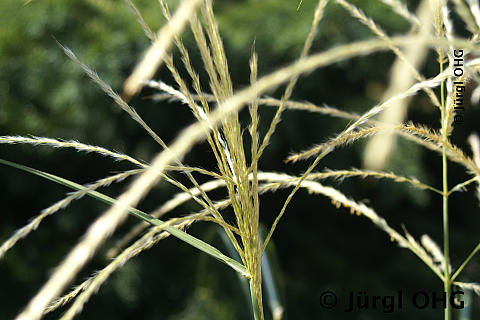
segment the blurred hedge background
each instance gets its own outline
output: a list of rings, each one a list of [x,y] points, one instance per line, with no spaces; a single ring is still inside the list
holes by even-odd
[[[70,61],[56,44],[55,39],[72,50],[118,91],[149,43],[143,32],[123,1],[36,0],[25,7],[20,1],[0,1],[0,135],[31,135],[76,140],[120,151],[148,161],[160,150],[159,146]],[[334,290],[342,302],[350,291],[366,291],[371,294],[389,295],[401,290],[407,295],[417,291],[442,291],[442,284],[420,260],[407,250],[399,248],[365,218],[350,215],[347,209],[337,209],[326,199],[299,190],[272,238],[276,254],[275,272],[288,319],[439,319],[444,311],[405,308],[394,315],[371,309],[354,315],[337,310],[323,310],[318,301],[323,290]],[[251,319],[247,303],[234,272],[176,239],[170,237],[129,262],[106,283],[87,305],[78,319]],[[223,0],[214,3],[226,49],[235,90],[248,85],[250,53],[254,42],[259,55],[259,74],[264,75],[295,60],[310,26],[316,1],[308,0],[297,10],[297,0]],[[0,319],[10,319],[22,309],[94,219],[106,209],[105,205],[85,197],[44,221],[37,230],[10,250],[0,262]],[[361,113],[379,102],[388,83],[389,69],[394,59],[393,53],[377,53],[332,65],[302,77],[294,90],[293,99],[328,105]],[[366,202],[399,231],[402,224],[417,238],[426,233],[441,244],[441,201],[438,195],[385,181],[353,179],[340,183],[327,181],[355,200]],[[37,177],[1,165],[1,188],[0,242],[4,240],[43,209],[62,198],[69,190]],[[346,127],[345,121],[300,111],[287,111],[261,161],[261,170],[300,174],[310,162],[286,165],[283,161],[287,155],[323,141]],[[21,163],[83,184],[131,167],[93,154],[41,147],[1,145],[0,158]],[[478,201],[471,190],[451,197],[451,247],[453,266],[457,266],[478,242]],[[130,103],[151,127],[168,143],[194,119],[184,105],[148,100],[154,91],[146,89]],[[414,176],[431,185],[441,186],[441,157],[400,139],[387,168],[401,175]],[[327,7],[311,52],[318,52],[339,44],[372,37],[370,31],[332,1]],[[379,1],[353,1],[391,35],[408,32],[410,26]],[[365,140],[332,153],[316,169],[361,167]],[[410,104],[409,118],[438,128],[439,115],[423,94]],[[108,262],[105,256],[108,247],[138,221],[130,217],[78,277],[77,283]],[[280,191],[261,197],[261,220],[269,227],[288,193]],[[467,150],[466,140],[469,133],[478,127],[479,112],[476,106],[467,106],[467,122],[455,128],[453,141]],[[135,0],[136,4],[154,31],[164,23],[158,2],[149,0]],[[161,182],[139,207],[150,211],[173,196],[177,190]],[[214,169],[213,155],[204,142],[194,147],[185,160],[187,164]],[[193,225],[189,232],[226,251],[215,227],[207,222]],[[187,31],[182,35],[207,89],[205,73],[191,34]],[[474,259],[464,273],[464,280],[479,281],[479,259]],[[467,177],[460,167],[449,165],[449,178],[452,185]],[[260,112],[263,134],[275,110],[265,106]],[[423,70],[426,77],[434,75],[438,68],[432,52]],[[102,190],[113,197],[126,189],[128,182]],[[163,67],[154,77],[174,85],[167,69]],[[173,213],[179,215],[197,211],[195,204],[186,204]],[[268,94],[281,97],[283,87]],[[415,11],[416,1],[408,1],[409,10]],[[60,311],[44,317],[52,320],[60,315]],[[247,127],[248,115],[243,111],[241,117]],[[178,52],[173,50],[175,60],[180,67]],[[178,1],[170,1],[173,9]]]

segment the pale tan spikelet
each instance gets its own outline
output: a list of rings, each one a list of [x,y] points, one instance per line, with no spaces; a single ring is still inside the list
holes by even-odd
[[[205,70],[209,77],[210,82],[210,86],[214,95],[210,101],[216,101],[218,102],[223,100],[223,96],[220,83],[219,76],[216,70],[213,60],[211,52],[209,47],[201,24],[196,15],[194,15],[190,20],[191,29],[200,52]]]
[[[213,13],[213,6],[211,0],[205,0],[201,8],[202,15],[205,21],[205,29],[210,41],[210,46],[214,64],[219,77],[223,98],[231,96],[233,92],[233,87],[231,81],[227,60],[222,40],[219,31],[218,25]]]
[[[93,279],[93,277],[91,277],[83,282],[79,285],[77,286],[71,291],[69,293],[54,301],[45,309],[44,314],[50,313],[51,312],[63,306],[68,303],[89,286]]]
[[[421,236],[421,243],[422,245],[431,256],[433,260],[434,263],[438,264],[441,271],[444,272],[445,265],[445,261],[444,256],[440,248],[439,247],[428,235],[425,234]],[[452,270],[452,266],[450,265],[448,270]]]
[[[180,85],[182,89],[182,91],[177,90],[162,81],[158,81],[150,80],[145,82],[145,85],[151,88],[154,88],[163,91],[177,100],[190,107],[190,108],[198,120],[203,120],[208,121],[208,116],[206,110],[208,110],[208,103],[207,108],[201,107],[197,105],[191,95],[188,91],[184,82],[181,78],[174,66],[172,62],[169,62],[168,65],[172,72],[175,78]],[[215,146],[212,141],[209,141],[211,145],[213,151],[216,152],[217,150]],[[182,93],[186,91],[186,94]],[[217,135],[214,136],[217,137]]]
[[[381,219],[374,211],[363,204],[359,204],[349,199],[339,191],[331,187],[326,187],[315,181],[304,179],[300,185],[300,186],[313,192],[322,194],[328,197],[332,200],[343,205],[361,212],[372,220],[379,222]],[[269,182],[272,184],[262,187],[263,192],[272,190],[275,191],[278,187],[283,188],[295,186],[300,178],[282,173],[264,172],[258,172],[258,180]]]
[[[359,119],[360,115],[353,113],[344,111],[327,105],[319,106],[312,103],[306,102],[299,102],[290,100],[285,102],[285,108],[292,110],[302,110],[316,113],[320,113],[326,115],[352,120],[353,119]],[[281,100],[273,98],[268,97],[258,99],[258,103],[261,105],[270,106],[280,106]]]
[[[127,100],[137,93],[141,88],[146,80],[150,80],[160,65],[163,58],[169,47],[174,36],[180,32],[201,1],[199,0],[186,0],[181,2],[180,6],[170,21],[159,30],[153,43],[147,51],[141,61],[138,63],[133,72],[126,80],[124,84],[124,91],[123,95],[127,98]]]
[[[254,223],[247,223],[250,233],[249,237],[252,238],[255,233],[255,240],[258,244],[256,249],[257,255],[254,260],[260,265],[256,271],[262,273],[262,262],[261,264],[262,256],[260,249],[261,243],[261,240],[257,237],[260,212],[260,205],[258,185],[258,160],[256,162],[259,145],[259,141],[258,126],[259,122],[258,109],[258,101],[256,97],[251,103],[249,107],[251,122],[249,129],[251,138],[251,161],[249,171],[252,171],[250,176],[246,170],[243,178],[247,185],[247,198],[251,199],[249,202],[250,206],[247,219],[246,220],[254,221]],[[255,86],[257,80],[258,66],[258,57],[255,51],[255,46],[253,46],[250,62],[250,82],[252,86]]]
[[[471,12],[463,0],[452,0],[455,5],[455,9],[458,14],[462,19],[462,20],[466,25],[468,30],[473,34],[477,34],[479,29],[479,24],[478,26],[474,19]]]
[[[440,133],[434,131],[424,127],[414,125],[411,123],[403,126],[402,130],[404,130],[408,132],[429,140],[438,146],[445,147],[447,152],[447,156],[450,160],[460,164],[469,170],[467,171],[474,175],[480,175],[480,167],[477,166],[471,158],[466,155],[461,149],[454,145],[448,140],[444,140]],[[435,149],[431,149],[434,150],[439,151],[439,147]]]
[[[405,4],[403,3],[399,0],[382,0],[382,2],[391,7],[393,10],[395,12],[406,20],[410,22],[413,26],[418,27],[420,26],[420,21],[417,17],[416,15],[409,11]]]
[[[135,120],[138,116],[135,110],[130,106],[112,89],[110,85],[102,80],[98,75],[98,74],[85,64],[80,61],[71,49],[68,48],[57,42],[59,46],[63,49],[64,53],[74,62],[81,67],[84,71],[94,82],[98,84],[103,91],[108,95],[125,111]]]
[[[470,289],[468,290],[473,290],[476,295],[479,296],[480,296],[480,284],[478,283],[470,283],[460,282],[454,281],[453,284],[458,286],[461,288]]]
[[[144,31],[145,35],[152,41],[154,41],[156,37],[156,36],[145,21],[141,13],[140,12],[136,7],[131,0],[125,0],[125,2],[131,12],[135,17],[138,22],[141,26]]]
[[[45,218],[66,207],[73,201],[81,198],[89,192],[99,188],[108,186],[112,183],[121,181],[132,175],[137,174],[143,171],[143,169],[138,169],[120,173],[97,181],[89,185],[85,185],[85,189],[74,192],[65,198],[45,209],[37,216],[26,225],[19,229],[8,239],[0,246],[0,258],[21,239],[27,236],[31,232],[37,229],[39,225]]]
[[[432,258],[425,250],[408,232],[405,227],[405,226],[402,225],[403,230],[404,228],[405,237],[409,245],[409,248],[418,255],[427,266],[428,266],[442,279],[441,274],[442,276],[442,273],[440,269],[437,265]]]
[[[257,165],[257,161],[253,161],[256,159],[256,155],[258,151],[258,127],[259,123],[258,108],[259,101],[256,97],[252,102],[249,107],[249,112],[251,120],[249,129],[252,141],[251,151],[252,155],[252,165]],[[253,87],[257,81],[258,65],[258,55],[253,48],[250,61],[250,82]]]
[[[365,25],[371,30],[378,36],[382,39],[387,40],[388,38],[385,33],[373,20],[374,19],[369,18],[358,8],[352,4],[345,0],[335,0],[335,1],[348,11],[351,15]]]
[[[161,81],[147,80],[149,81],[145,81],[145,85],[151,88],[157,89],[161,91],[163,91],[171,97],[173,97],[177,100],[187,105],[190,105],[188,100],[186,96],[181,92],[168,85],[162,81]]]
[[[175,171],[185,173],[185,174],[193,172],[199,173],[216,179],[225,180],[225,181],[233,183],[233,180],[228,177],[222,175],[218,173],[212,171],[197,167],[183,166],[167,166],[166,170],[171,171]]]
[[[328,149],[332,150],[337,147],[347,144],[352,143],[359,139],[368,137],[375,134],[385,129],[382,127],[366,127],[364,128],[358,128],[358,130],[352,131],[345,135],[339,138],[338,137],[329,139],[328,141],[310,149],[305,151],[290,155],[285,161],[288,162],[294,162],[312,157]]]
[[[470,10],[470,11],[474,18],[478,29],[479,27],[480,29],[480,9],[478,1],[474,0],[466,0],[467,4],[468,3]]]
[[[326,105],[322,107],[309,103],[305,102],[288,101],[286,104],[287,107],[293,110],[304,110],[312,112],[319,113],[335,117],[352,120],[358,120],[360,117],[360,115],[353,113],[346,112]],[[440,151],[440,146],[436,144],[418,137],[415,135],[411,134],[407,131],[400,128],[397,128],[400,130],[395,130],[394,132],[407,139],[434,151]],[[265,98],[257,100],[262,104],[265,105],[278,105],[280,100],[271,98]],[[374,126],[382,127],[385,124],[378,121],[368,120],[364,123]],[[480,168],[479,164],[476,166]]]
[[[310,180],[325,179],[332,177],[340,180],[341,181],[346,178],[353,177],[360,177],[362,178],[371,177],[379,179],[389,179],[396,182],[407,183],[411,184],[411,185],[421,189],[427,189],[441,194],[443,193],[439,190],[421,182],[417,178],[400,176],[392,172],[385,172],[370,170],[363,170],[355,168],[351,168],[350,170],[327,170],[323,172],[312,173],[306,177]]]
[[[49,146],[57,148],[73,148],[79,151],[82,151],[96,153],[118,160],[128,161],[138,166],[145,168],[147,165],[127,155],[109,150],[102,147],[85,144],[74,140],[70,140],[66,141],[50,138],[33,136],[29,137],[19,136],[0,136],[0,144],[20,144],[43,145]]]
[[[92,70],[85,64],[81,62],[69,48],[65,47],[58,43],[68,57],[82,68],[89,77],[100,86],[103,91],[108,95],[125,111],[138,123],[139,123],[146,132],[158,143],[164,148],[166,148],[166,145],[163,141],[143,120],[134,109],[125,101],[121,98],[119,94],[112,89],[110,85],[105,82]]]

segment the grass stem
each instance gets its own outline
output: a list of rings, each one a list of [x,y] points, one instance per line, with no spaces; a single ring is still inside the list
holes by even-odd
[[[250,282],[250,290],[252,305],[252,309],[254,316],[254,320],[261,320],[259,310],[259,306],[257,298],[255,291],[255,285],[254,283],[255,281],[252,277],[249,282]]]
[[[447,157],[445,144],[442,147],[442,173],[443,195],[443,228],[444,250],[444,263],[445,267],[444,272],[444,291],[446,294],[446,307],[444,311],[444,320],[451,320],[451,307],[449,303],[450,297],[450,282],[451,284],[449,265],[450,265],[449,252],[449,236],[448,213],[448,199],[449,195],[447,175]],[[444,88],[444,83],[442,80],[441,87],[441,109],[442,137],[445,142],[447,139],[447,128],[445,124],[445,117],[447,116],[445,107]],[[440,73],[443,73],[443,53],[439,49],[439,57]]]

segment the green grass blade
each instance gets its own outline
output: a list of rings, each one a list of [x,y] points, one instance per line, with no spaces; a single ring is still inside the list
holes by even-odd
[[[219,227],[217,230],[220,237],[227,250],[227,252],[231,257],[235,257],[237,261],[240,261],[241,259],[239,255],[234,246],[227,235],[222,228]],[[238,275],[238,277],[242,291],[249,309],[251,317],[254,318],[251,296],[250,295],[250,290],[248,280]]]
[[[223,254],[217,249],[201,240],[190,235],[185,232],[170,226],[166,226],[164,229],[172,235],[198,249],[222,262],[226,264],[244,276],[250,278],[249,273],[243,265],[235,260]],[[19,169],[52,181],[75,190],[83,190],[86,188],[79,184],[52,174],[12,162],[6,160],[0,159],[0,164],[2,164]],[[146,213],[134,208],[129,208],[129,213],[137,218],[142,220],[152,225],[159,226],[164,224],[165,222],[152,217]],[[108,196],[96,191],[88,191],[87,194],[92,197],[110,205],[115,203],[116,200]]]

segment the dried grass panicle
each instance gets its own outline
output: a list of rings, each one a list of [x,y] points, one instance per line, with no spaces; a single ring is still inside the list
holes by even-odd
[[[473,17],[471,12],[465,2],[466,1],[460,0],[453,0],[454,6],[456,12],[461,18],[469,32],[473,34],[477,34],[479,30],[479,26],[475,21],[474,17]]]
[[[208,103],[201,97],[200,81],[196,73],[191,64],[188,51],[183,44],[180,37],[176,32],[173,35],[174,40],[182,55],[184,64],[189,74],[194,81],[195,90],[200,94],[200,99],[202,103],[202,108],[198,106],[192,98],[185,82],[180,75],[177,69],[174,65],[173,60],[169,55],[165,55],[163,59],[181,90],[179,91],[161,81],[146,80],[144,84],[149,86],[158,88],[175,96],[183,103],[189,106],[198,120],[208,121],[207,115],[209,111]],[[168,23],[171,23],[171,18],[168,6],[164,0],[160,0],[162,11]],[[144,29],[150,30],[140,13],[136,10],[137,19]],[[207,139],[213,150],[218,162],[219,160],[218,152],[209,135]],[[157,36],[153,34],[153,37],[149,37],[152,42],[157,41]],[[188,175],[190,180],[197,186],[199,186],[192,177]],[[147,33],[151,34],[151,30]]]
[[[86,280],[79,285],[75,286],[69,293],[61,297],[54,301],[45,309],[44,314],[50,313],[51,312],[63,306],[68,303],[84,290],[88,287],[93,279],[93,277],[90,277],[90,278]],[[92,274],[94,275],[97,273],[95,272]]]
[[[133,107],[132,107],[117,93],[112,89],[110,85],[105,82],[91,69],[85,64],[80,61],[72,51],[68,48],[58,43],[58,44],[69,58],[82,68],[85,72],[94,82],[98,84],[103,91],[108,95],[126,112],[130,115],[130,117],[140,124],[143,129],[158,143],[165,149],[167,146],[163,141],[144,121],[138,114]]]
[[[181,192],[176,194],[169,200],[163,204],[157,209],[152,212],[151,216],[155,218],[159,218],[166,214],[187,201],[191,200],[193,196],[198,196],[201,192],[198,188],[194,187],[185,192]],[[150,225],[144,222],[140,222],[137,226],[133,227],[125,236],[118,240],[112,249],[107,252],[107,257],[111,258],[117,254],[119,250],[132,240],[146,228]],[[200,189],[206,192],[225,186],[225,180],[221,179],[219,180],[215,180],[209,181],[201,185]],[[214,204],[215,208],[219,210],[223,208],[223,206],[218,204]]]
[[[372,170],[363,170],[356,168],[352,168],[349,170],[331,170],[329,169],[323,172],[312,173],[306,177],[311,180],[322,179],[326,179],[332,177],[341,181],[346,178],[353,177],[360,177],[362,178],[371,177],[379,179],[389,179],[396,182],[404,183],[408,183],[415,187],[422,189],[427,189],[441,194],[442,192],[435,188],[421,182],[415,177],[408,177],[400,176],[392,172],[384,172]]]
[[[443,273],[445,269],[445,261],[444,256],[440,248],[439,247],[428,235],[425,234],[421,236],[421,243],[425,250],[430,254],[432,258],[434,263],[437,264],[442,272]],[[452,270],[452,266],[450,264],[449,266],[449,270]]]
[[[141,26],[146,36],[153,42],[156,38],[156,36],[145,21],[142,15],[131,0],[125,0],[126,4],[128,7],[130,11],[135,17],[138,22]]]
[[[285,102],[285,108],[291,110],[299,110],[312,112],[350,120],[357,119],[361,116],[353,112],[344,111],[325,104],[321,106],[308,102],[302,102],[289,100]],[[182,98],[177,95],[165,91],[164,93],[152,95],[150,98],[155,101],[159,102],[167,100],[171,102],[176,101],[182,101]],[[256,98],[257,103],[261,106],[279,107],[281,103],[281,100],[272,97]],[[205,93],[200,94],[206,101],[211,102],[216,101],[215,96]],[[159,86],[153,82],[148,82],[151,87],[159,89]],[[196,101],[200,101],[200,96],[191,94],[192,98]]]
[[[32,137],[16,136],[0,136],[0,144],[23,144],[40,145],[44,145],[57,148],[73,148],[79,151],[84,151],[90,153],[97,153],[107,157],[110,157],[118,161],[128,161],[140,167],[145,167],[148,165],[137,160],[130,156],[120,153],[112,151],[102,147],[85,144],[74,140],[70,140],[64,141],[62,140],[44,137],[30,136]]]
[[[131,0],[125,0],[128,6],[153,44],[132,75],[125,83],[125,97],[131,97],[145,84],[155,87],[190,107],[198,121],[183,131],[170,148],[153,132],[133,109],[89,68],[78,60],[69,49],[62,47],[67,55],[84,69],[86,73],[156,140],[164,149],[148,166],[137,161],[143,172],[106,212],[94,222],[85,235],[19,317],[19,319],[38,319],[51,300],[55,299],[105,240],[125,218],[127,211],[141,200],[159,179],[165,179],[183,190],[152,214],[159,217],[191,198],[204,208],[198,216],[170,220],[158,228],[154,228],[125,250],[108,266],[51,306],[57,306],[79,295],[63,319],[71,319],[82,309],[84,304],[109,276],[115,270],[128,260],[160,239],[169,235],[163,229],[169,224],[177,223],[176,227],[185,226],[197,220],[211,221],[223,226],[244,264],[232,267],[250,280],[253,301],[259,319],[263,320],[261,277],[261,256],[288,204],[299,187],[328,197],[336,207],[343,206],[369,219],[401,246],[409,249],[425,262],[440,279],[447,281],[437,263],[431,244],[424,243],[426,250],[407,232],[403,236],[392,228],[373,209],[352,200],[334,188],[323,186],[312,179],[332,177],[368,176],[391,179],[397,182],[407,182],[417,187],[440,192],[416,179],[399,176],[393,173],[352,169],[312,174],[313,170],[322,158],[339,146],[387,130],[385,126],[370,119],[397,102],[401,102],[422,90],[428,93],[435,106],[436,97],[431,89],[439,85],[451,75],[451,68],[426,81],[418,72],[416,62],[409,65],[419,82],[405,88],[360,116],[328,107],[321,107],[289,101],[298,77],[304,73],[349,58],[381,50],[393,50],[401,60],[408,61],[410,56],[398,48],[420,41],[422,46],[447,48],[454,44],[462,44],[466,50],[474,47],[474,43],[452,37],[445,9],[442,27],[446,29],[447,39],[429,38],[418,18],[397,0],[383,0],[413,25],[420,27],[420,36],[390,37],[362,12],[344,0],[336,0],[376,33],[380,40],[370,40],[343,45],[308,57],[318,24],[323,15],[327,0],[320,0],[316,8],[311,28],[298,61],[269,75],[257,79],[257,56],[252,52],[251,67],[251,86],[234,94],[228,63],[212,5],[212,0],[185,0],[172,18],[164,0],[160,0],[163,12],[168,21],[158,34],[153,33]],[[292,160],[318,155],[302,176],[258,172],[258,161],[272,136],[283,112],[287,108],[313,111],[354,120],[355,121],[333,139],[305,153],[292,156]],[[444,149],[449,157],[462,164],[473,174],[480,175],[479,165],[446,139],[429,129],[411,124],[402,124],[390,129],[434,150]],[[262,246],[258,236],[259,208],[259,193],[279,187],[295,187],[285,201]],[[206,138],[214,153],[220,173],[184,166],[180,160],[197,141]],[[191,63],[189,55],[178,33],[189,22],[207,72],[212,96],[201,89],[199,77]],[[247,164],[241,128],[237,113],[245,104],[250,104],[251,163]],[[258,107],[262,104],[279,106],[260,145],[258,137]],[[184,66],[193,81],[194,96],[174,64],[172,56],[165,53],[173,40],[180,51]],[[160,81],[154,82],[150,78],[163,60],[177,83],[178,90]],[[186,174],[195,187],[190,189],[165,174],[167,170],[180,170]],[[287,86],[280,100],[258,97],[267,91],[287,81]],[[212,201],[205,192],[224,186],[230,198],[219,202]],[[227,224],[218,210],[232,205],[237,225]],[[193,177],[191,172],[200,172],[216,179],[200,186]],[[136,227],[117,247],[117,251],[136,236],[143,227]],[[470,9],[478,24],[480,14],[477,5],[469,0]],[[111,156],[136,163],[127,156],[111,153]],[[195,11],[196,5],[200,6],[201,18],[197,18]],[[55,140],[45,144],[58,145],[64,142]],[[215,111],[209,109],[214,103],[218,106]],[[94,152],[109,153],[99,148]],[[36,141],[28,141],[34,144],[44,144]],[[69,201],[56,204],[60,207]],[[175,235],[176,229],[168,229]],[[97,147],[87,146],[91,151]],[[170,166],[175,161],[179,166]]]
[[[375,106],[365,113],[346,129],[336,136],[336,138],[330,140],[326,145],[322,145],[303,152],[292,155],[286,159],[289,161],[297,161],[303,159],[308,158],[326,150],[325,148],[329,145],[335,146],[349,141],[347,138],[345,141],[345,137],[350,135],[351,132],[359,126],[363,124],[368,120],[385,109],[393,102],[403,99],[416,93],[424,88],[432,88],[437,86],[448,77],[448,72],[443,72],[435,77],[422,82],[416,83],[407,90],[399,94],[392,96],[382,103]],[[352,138],[357,137],[357,135],[353,133]],[[372,133],[376,130],[372,129],[370,133]],[[336,140],[342,141],[337,144]]]
[[[56,297],[66,284],[77,274],[80,269],[90,258],[99,246],[125,218],[127,209],[130,205],[135,204],[156,181],[158,177],[166,168],[168,164],[184,154],[189,146],[201,136],[205,129],[204,124],[197,124],[196,129],[191,128],[184,135],[180,137],[180,141],[172,146],[172,150],[167,150],[157,157],[151,167],[143,174],[139,177],[130,190],[120,197],[114,206],[92,224],[84,238],[69,254],[65,260],[37,294],[30,302],[27,307],[16,319],[38,319],[49,302]],[[70,50],[63,49],[74,61],[79,62]],[[95,80],[99,80],[88,68],[84,68],[87,73]],[[109,95],[112,91],[108,85],[105,89]],[[192,131],[198,131],[201,134],[196,134]],[[193,1],[188,1],[184,3],[193,3]],[[104,83],[100,81],[100,86]],[[135,116],[134,111],[130,110]]]
[[[315,181],[305,179],[301,180],[300,184],[296,183],[303,177],[296,177],[285,174],[273,173],[259,173],[259,180],[270,182],[260,186],[261,192],[270,191],[274,191],[279,188],[289,187],[298,185],[312,193],[317,194],[321,194],[331,199],[333,204],[337,207],[343,206],[350,209],[350,213],[355,213],[359,215],[363,215],[372,221],[378,227],[389,235],[392,241],[396,241],[400,246],[408,249],[416,255],[441,279],[443,278],[441,271],[433,262],[431,258],[415,240],[407,232],[405,237],[390,227],[384,218],[382,218],[371,208],[362,203],[355,202],[347,197],[339,191],[331,187],[326,187]]]
[[[264,137],[262,142],[257,153],[256,162],[260,158],[264,150],[268,144],[271,138],[275,131],[276,127],[280,121],[281,116],[284,110],[286,102],[289,100],[298,79],[298,75],[294,75],[289,81],[282,97],[278,108],[271,122],[268,130]],[[328,1],[329,0],[319,0],[314,13],[314,18],[309,32],[304,43],[301,54],[299,59],[300,61],[305,58],[308,54],[312,45],[317,29],[319,23],[323,16],[325,7]]]
[[[124,95],[128,100],[140,90],[146,80],[150,80],[160,65],[175,35],[181,32],[190,17],[196,9],[196,7],[200,4],[201,0],[190,0],[186,1],[182,1],[175,14],[170,21],[161,28],[157,33],[152,44],[127,80],[124,83]]]
[[[470,11],[474,18],[477,28],[480,28],[480,9],[479,4],[477,1],[473,0],[466,0],[470,9]]]
[[[186,96],[181,92],[168,85],[162,81],[149,80],[144,82],[145,86],[163,91],[167,94],[173,99],[174,98],[179,101],[183,103],[183,104],[190,105],[190,104]]]
[[[380,132],[383,130],[397,130],[419,138],[421,139],[411,139],[414,141],[432,150],[439,152],[442,146],[447,147],[447,155],[450,160],[460,164],[466,168],[473,175],[480,175],[480,167],[475,164],[473,160],[469,157],[458,147],[443,139],[439,132],[424,126],[414,124],[410,121],[409,123],[387,128],[378,126],[372,127],[361,128],[341,137],[332,139],[325,143],[300,153],[294,154],[288,157],[286,161],[296,161],[317,155],[325,150],[335,148],[342,145],[354,142],[359,139],[371,136]]]
[[[171,57],[167,55],[163,57],[164,61],[180,88],[180,91],[173,88],[162,82],[158,82],[151,80],[144,81],[146,84],[167,92],[176,96],[183,103],[189,106],[197,120],[209,123],[208,113],[209,109],[208,103],[201,97],[200,81],[191,64],[188,52],[178,34],[174,32],[173,38],[182,55],[184,64],[189,74],[194,81],[195,90],[200,94],[200,99],[202,103],[202,107],[198,106],[192,98],[185,82],[175,66]],[[228,148],[225,143],[221,138],[220,132],[212,126],[209,127],[214,133],[214,142],[208,134],[207,139],[219,164],[224,164],[228,162],[231,168],[232,166]],[[223,218],[204,191],[202,191],[199,185],[190,172],[186,171],[186,175],[196,188],[200,188],[201,194],[206,204],[198,202],[206,208],[210,208],[214,217],[217,219],[220,225],[225,226]],[[167,21],[167,25],[172,23],[172,18],[165,0],[160,0],[163,13]],[[236,239],[229,229],[225,229],[226,232],[236,249],[241,253],[241,250]],[[143,18],[137,21],[142,25]],[[176,160],[178,164],[183,166],[179,160]],[[157,41],[157,36],[155,36],[153,42]],[[144,29],[149,27],[141,25]]]
[[[84,305],[90,298],[94,294],[99,290],[101,285],[109,278],[112,273],[122,266],[129,260],[145,250],[153,246],[154,244],[170,235],[170,233],[163,231],[165,227],[179,221],[184,220],[182,223],[177,224],[176,228],[182,229],[190,225],[195,221],[195,217],[185,217],[187,218],[173,219],[161,226],[154,227],[140,239],[131,246],[125,250],[106,267],[95,274],[89,283],[80,293],[71,306],[60,319],[65,320],[72,320],[76,315],[82,311]]]
[[[108,278],[112,273],[121,267],[129,260],[133,258],[143,251],[150,248],[158,242],[170,236],[170,233],[163,231],[167,225],[171,225],[179,229],[184,229],[188,227],[199,218],[209,213],[204,213],[200,214],[194,214],[181,218],[171,219],[161,226],[153,227],[144,235],[134,243],[124,250],[109,263],[106,267],[101,270],[94,272],[92,276],[76,287],[72,291],[53,302],[45,309],[45,314],[51,312],[64,305],[73,299],[80,295],[69,310],[63,316],[64,319],[71,319],[76,314],[80,312],[85,302],[89,299],[92,294],[97,292],[99,288]]]
[[[404,126],[402,130],[418,136],[422,138],[427,142],[431,142],[437,146],[445,147],[447,152],[447,156],[450,160],[460,164],[466,168],[470,174],[478,176],[480,175],[480,167],[475,164],[473,160],[469,157],[458,147],[454,145],[449,141],[443,139],[439,132],[435,132],[434,130],[424,126],[416,125],[412,123],[409,123]],[[439,150],[437,149],[432,148],[432,150]]]
[[[478,283],[472,283],[458,282],[456,280],[453,284],[460,287],[461,288],[471,290],[473,290],[476,295],[479,296],[480,296],[480,284]]]
[[[31,232],[37,229],[39,225],[45,218],[66,207],[73,201],[81,198],[89,192],[97,189],[101,187],[105,187],[115,182],[119,182],[130,176],[143,172],[143,169],[137,169],[124,172],[99,180],[91,184],[85,186],[85,189],[74,192],[70,194],[65,198],[57,202],[44,210],[27,224],[21,228],[14,232],[15,233],[0,246],[0,260],[4,255],[4,254],[18,242],[22,238],[26,237]]]
[[[425,81],[425,79],[418,70],[418,64],[422,61],[425,54],[424,45],[418,44],[408,46],[405,53],[397,46],[392,43],[391,39],[374,21],[374,20],[368,17],[358,8],[345,0],[336,0],[336,2],[343,6],[352,16],[356,18],[365,25],[375,34],[381,39],[385,41],[389,44],[392,51],[402,63],[402,67],[398,69],[404,72],[406,71],[412,75],[417,81],[421,82]],[[422,21],[430,21],[431,15],[429,8],[425,5],[421,5],[419,8],[419,13]],[[425,87],[423,89],[427,94],[434,105],[440,108],[440,102],[431,88]],[[429,24],[425,22],[420,29],[419,35],[430,36],[430,31]],[[405,80],[405,76],[396,77],[392,74],[391,81],[396,81],[398,77],[400,81]],[[388,98],[390,95],[400,93],[395,90],[389,89],[386,95]],[[393,66],[394,70],[393,73],[399,73]],[[408,88],[402,88],[402,91]],[[425,0],[422,4],[426,4]],[[410,82],[406,80],[407,84]]]
[[[309,158],[314,156],[328,149],[332,150],[337,147],[343,145],[352,143],[359,139],[368,137],[377,133],[384,128],[378,127],[373,126],[371,127],[359,128],[348,133],[340,137],[334,137],[330,139],[326,142],[316,146],[308,150],[303,151],[298,153],[292,154],[284,161],[288,162],[294,162]]]
[[[420,22],[416,15],[408,10],[407,6],[405,4],[398,0],[382,0],[382,2],[391,7],[393,10],[395,12],[406,20],[410,22],[413,26],[418,27],[420,26]]]
[[[441,270],[437,264],[436,264],[432,258],[425,250],[408,232],[405,227],[406,226],[401,226],[404,230],[407,248],[408,248],[420,258],[442,281],[444,281],[444,277]]]
[[[416,80],[421,82],[426,80],[418,71],[427,55],[428,51],[428,47],[420,41],[418,44],[406,46],[403,50],[396,46],[392,45],[391,49],[397,56],[391,68],[388,87],[383,95],[383,99],[387,99],[392,96],[403,92],[413,85]],[[396,134],[392,131],[388,131],[380,135],[377,135],[368,141],[364,151],[364,167],[371,169],[380,170],[384,168],[394,148],[396,140]],[[386,124],[394,125],[403,122],[407,116],[407,112],[412,96],[408,96],[403,99],[394,101],[389,107],[380,114],[378,120]],[[427,1],[422,1],[417,10],[420,21],[424,22],[417,33],[425,37],[431,35],[431,24],[432,14],[430,6]],[[433,104],[440,109],[440,103],[432,89],[428,87],[423,89],[427,94]],[[382,38],[389,42],[390,38],[379,30],[375,29],[375,25],[369,27]]]

